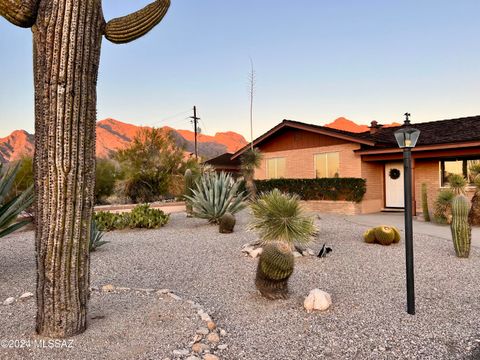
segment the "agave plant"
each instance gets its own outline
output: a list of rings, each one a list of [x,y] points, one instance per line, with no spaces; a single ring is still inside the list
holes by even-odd
[[[305,212],[300,204],[300,198],[295,194],[286,194],[275,188],[274,190],[261,194],[257,200],[251,204],[251,208],[253,219],[249,225],[249,229],[257,232],[263,242],[278,241],[284,241],[292,246],[306,244],[312,241],[318,230],[314,223],[313,217]]]
[[[199,218],[206,219],[211,223],[218,224],[221,217],[227,212],[234,214],[245,208],[246,204],[245,202],[247,195],[243,192],[238,190],[242,182],[234,181],[230,174],[222,173],[206,173],[196,181],[195,186],[190,196],[184,196],[191,202],[193,209],[193,215]]]
[[[96,249],[100,247],[109,242],[110,241],[103,241],[102,239],[104,235],[104,232],[98,229],[96,223],[94,219],[92,219],[91,224],[90,238],[89,247],[89,251],[92,252],[96,251]]]
[[[19,163],[16,166],[12,167],[0,175],[0,238],[5,236],[17,230],[31,222],[31,220],[24,220],[16,221],[21,213],[31,206],[34,199],[33,186],[28,187],[24,192],[10,199],[11,194],[11,190],[19,168]],[[0,164],[0,171],[2,170]]]

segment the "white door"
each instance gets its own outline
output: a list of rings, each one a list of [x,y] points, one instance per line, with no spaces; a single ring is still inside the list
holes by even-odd
[[[394,162],[390,163],[385,163],[385,203],[386,207],[400,208],[404,208],[404,185],[403,162]]]

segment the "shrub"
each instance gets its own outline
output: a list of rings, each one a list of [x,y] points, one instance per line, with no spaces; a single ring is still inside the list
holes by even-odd
[[[95,213],[94,218],[97,228],[102,231],[110,231],[114,230],[123,229],[127,226],[124,215],[116,213],[101,211]]]
[[[255,181],[256,186],[258,193],[270,191],[274,189],[278,189],[283,192],[287,193],[296,194],[303,200],[345,200],[355,202],[361,202],[366,191],[366,180],[358,178],[317,178],[315,179],[279,179],[259,180]]]
[[[33,158],[30,156],[23,156],[13,165],[18,167],[13,184],[11,191],[11,196],[18,196],[29,188],[33,186],[34,182],[33,167]]]
[[[150,208],[149,204],[141,204],[143,205],[138,205],[129,213],[125,213],[124,216],[126,219],[127,226],[131,228],[146,228],[148,229],[159,228],[163,226],[167,223],[169,219],[169,215],[165,214],[162,210]]]
[[[311,241],[317,232],[317,228],[314,224],[313,216],[306,214],[300,204],[298,195],[293,194],[283,194],[279,189],[275,189],[269,192],[261,194],[257,200],[251,204],[251,211],[254,218],[249,225],[249,229],[257,232],[263,242],[276,241],[284,241],[292,246],[296,244],[305,244]]]
[[[96,171],[95,194],[95,199],[96,203],[104,203],[106,199],[114,194],[115,186],[116,181],[122,176],[119,170],[114,161],[109,159],[97,158],[96,161]]]
[[[450,189],[444,189],[439,192],[436,201],[434,205],[434,218],[436,222],[442,224],[446,224],[449,222],[449,218],[451,213],[451,202],[455,196],[454,192]]]
[[[469,214],[469,222],[472,226],[476,226],[480,225],[480,174],[477,174],[474,179],[474,184],[476,188],[476,191],[471,201],[471,208]]]
[[[234,214],[246,207],[245,201],[246,194],[238,191],[240,185],[240,181],[234,181],[230,174],[222,173],[206,173],[201,178],[196,181],[192,196],[185,196],[186,199],[192,203],[193,211],[193,215],[199,218],[206,219],[211,223],[218,224],[220,217],[227,212]]]
[[[96,225],[96,223],[94,219],[92,219],[91,224],[90,238],[89,247],[89,251],[92,252],[96,251],[98,247],[99,248],[110,241],[103,241],[102,239],[104,235],[104,232],[98,229]]]

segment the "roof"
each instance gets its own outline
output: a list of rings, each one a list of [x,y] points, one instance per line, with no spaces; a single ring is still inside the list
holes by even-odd
[[[411,126],[421,131],[417,146],[422,146],[463,143],[476,142],[480,141],[480,115],[475,116],[411,124]],[[397,148],[397,144],[393,133],[402,126],[380,128],[373,134],[368,131],[360,133],[355,133],[312,124],[304,123],[292,120],[283,120],[281,123],[259,137],[254,142],[255,147],[272,135],[283,128],[288,127],[310,131],[362,144],[364,149],[376,150]],[[244,147],[232,155],[232,160],[237,158],[250,146],[249,144]]]
[[[232,159],[233,153],[228,153],[228,152],[208,160],[204,162],[211,165],[212,165],[216,167],[229,166],[240,166],[240,158]]]

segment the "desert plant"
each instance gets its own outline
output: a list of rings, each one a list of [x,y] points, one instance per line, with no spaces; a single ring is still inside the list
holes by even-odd
[[[455,195],[465,194],[465,188],[467,184],[467,181],[462,175],[458,174],[451,174],[448,178],[449,187],[450,187]]]
[[[278,299],[285,299],[288,295],[288,280],[294,269],[294,257],[290,245],[284,242],[272,242],[265,245],[264,247],[258,263],[255,283],[256,287],[263,296],[271,300]]]
[[[192,196],[185,196],[187,200],[192,203],[193,211],[193,215],[198,218],[207,219],[210,223],[217,224],[222,216],[227,212],[234,214],[240,211],[246,207],[246,194],[238,191],[240,185],[240,181],[234,181],[230,174],[222,173],[209,173],[205,174],[196,181]]]
[[[364,241],[367,243],[375,243],[376,239],[375,234],[375,229],[373,228],[365,231],[363,235]]]
[[[317,232],[317,228],[314,224],[313,216],[307,214],[300,204],[299,197],[296,195],[282,193],[279,189],[275,189],[269,192],[261,194],[251,205],[251,211],[254,218],[249,225],[249,229],[257,232],[263,242],[274,241],[283,241],[293,246],[297,244],[301,245],[309,243]]]
[[[113,195],[115,188],[115,184],[117,180],[121,178],[121,173],[118,167],[113,160],[109,159],[101,158],[97,158],[96,161],[95,186],[95,201],[97,204],[105,202],[105,199]]]
[[[134,209],[129,213],[124,213],[123,215],[126,220],[127,226],[131,228],[145,228],[150,229],[159,228],[163,226],[167,223],[169,219],[169,215],[164,213],[162,210],[156,209],[151,208],[148,204],[142,204],[134,207]]]
[[[457,257],[468,258],[470,252],[471,242],[471,227],[468,221],[468,215],[470,208],[469,200],[464,195],[458,195],[453,199],[451,204],[452,210],[452,221],[450,225],[451,229],[454,246]]]
[[[106,211],[99,211],[94,214],[94,220],[98,229],[102,231],[110,231],[115,230],[127,228],[127,224],[123,215],[123,214],[114,213]]]
[[[234,229],[236,222],[235,216],[228,212],[226,213],[220,217],[219,224],[219,232],[222,233],[232,233]]]
[[[16,195],[12,195],[12,188],[17,177],[20,168],[20,164],[17,164],[4,171],[3,166],[0,164],[0,238],[5,236],[17,230],[31,222],[30,219],[17,221],[19,215],[25,210],[33,204],[34,198],[33,186],[31,185],[24,191],[21,193]]]
[[[434,218],[436,222],[442,224],[446,224],[450,221],[451,207],[451,202],[455,196],[455,195],[451,189],[443,189],[438,193],[437,198],[434,205]]]
[[[110,241],[105,241],[101,239],[103,238],[104,234],[105,233],[97,228],[95,220],[92,220],[91,223],[90,238],[89,247],[89,251],[92,252],[96,251],[98,248],[104,245]]]
[[[391,245],[392,243],[396,243],[400,242],[401,238],[400,232],[397,228],[393,226],[382,225],[366,230],[363,235],[363,238],[366,243],[378,243],[382,245]]]
[[[12,188],[11,193],[11,197],[17,196],[24,192],[34,184],[33,165],[33,158],[30,156],[22,156],[15,164],[18,168]]]
[[[185,183],[185,187],[184,192],[185,196],[190,196],[190,198],[193,194],[192,188],[194,187],[194,177],[192,171],[189,169],[187,169],[184,176]],[[193,209],[191,201],[186,198],[185,200],[187,217],[192,217],[193,215]]]
[[[427,222],[430,222],[430,217],[428,203],[428,198],[427,185],[426,183],[422,183],[422,208],[424,220]]]
[[[480,225],[480,174],[477,174],[474,179],[474,184],[476,188],[475,194],[472,198],[471,203],[471,208],[469,212],[469,222],[472,226],[476,226]]]
[[[241,167],[242,171],[245,181],[246,187],[248,190],[251,199],[256,196],[256,188],[254,180],[254,174],[256,169],[260,167],[263,159],[262,153],[256,148],[251,148],[244,153],[241,158]]]

